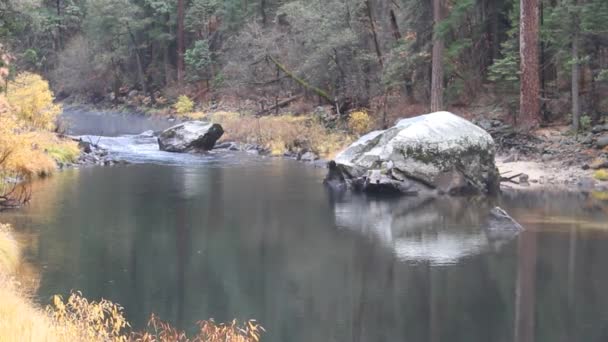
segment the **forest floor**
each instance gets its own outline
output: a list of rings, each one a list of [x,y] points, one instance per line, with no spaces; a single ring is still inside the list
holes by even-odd
[[[569,133],[569,127],[565,125],[556,125],[539,129],[533,132],[528,136],[517,135],[511,132],[506,136],[489,128],[498,145],[496,163],[504,180],[503,187],[517,189],[530,189],[549,188],[558,190],[585,191],[608,191],[608,180],[599,176],[600,170],[608,168],[608,149],[606,142],[608,135],[608,125],[598,126],[586,133],[575,135]]]

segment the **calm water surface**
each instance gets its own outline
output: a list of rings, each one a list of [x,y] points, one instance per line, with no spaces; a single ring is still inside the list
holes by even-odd
[[[134,161],[135,165],[69,170],[35,184],[32,205],[22,210],[0,214],[0,220],[12,222],[27,240],[26,259],[41,271],[40,301],[46,303],[51,295],[77,289],[90,298],[107,298],[122,304],[135,328],[142,328],[151,312],[187,330],[198,320],[212,317],[220,321],[255,318],[268,329],[264,341],[608,341],[608,205],[585,195],[539,193],[507,194],[497,200],[477,199],[442,200],[425,203],[414,199],[385,199],[329,194],[322,185],[323,170],[292,161],[218,152],[205,156],[178,156],[157,152],[145,137],[124,137],[105,141],[115,152]],[[528,229],[523,234],[499,234],[487,229],[487,212],[493,205],[500,205]]]

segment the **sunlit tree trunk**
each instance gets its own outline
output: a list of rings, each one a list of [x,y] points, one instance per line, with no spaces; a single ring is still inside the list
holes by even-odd
[[[442,15],[443,7],[442,0],[433,0],[433,8],[434,30],[433,38],[432,59],[431,84],[431,112],[435,112],[443,109],[443,91],[444,75],[443,64],[444,42],[441,36],[438,34],[437,29],[438,25],[442,19]]]
[[[540,84],[539,61],[539,0],[521,0],[520,7],[520,71],[521,75],[520,88],[520,118],[519,123],[521,127],[527,130],[538,126],[540,119]]]

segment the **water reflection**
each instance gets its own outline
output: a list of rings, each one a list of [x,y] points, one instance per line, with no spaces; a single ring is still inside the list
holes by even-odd
[[[218,320],[257,318],[268,330],[265,341],[551,341],[604,341],[608,339],[608,305],[606,268],[608,237],[599,227],[608,221],[604,204],[573,194],[518,194],[501,198],[495,204],[477,200],[421,202],[399,199],[385,200],[356,197],[333,198],[322,189],[323,171],[278,159],[249,163],[216,161],[210,166],[179,166],[137,165],[67,171],[40,183],[35,190],[32,205],[24,210],[0,214],[0,221],[10,221],[37,236],[27,257],[42,270],[39,298],[44,302],[53,294],[79,289],[92,298],[108,298],[124,305],[128,316],[136,328],[143,326],[152,311],[181,327],[191,327],[196,320],[212,317]],[[485,227],[487,210],[498,203],[528,229],[518,236],[495,238]],[[557,215],[568,218],[566,222],[542,223]]]
[[[410,262],[423,262],[428,261],[431,265],[454,264],[463,258],[479,254],[489,250],[497,251],[499,247],[517,236],[517,230],[498,230],[493,228],[489,219],[490,211],[494,204],[492,200],[477,198],[445,198],[437,199],[410,197],[394,199],[378,199],[355,195],[336,201],[333,205],[337,227],[356,232],[375,240],[393,251],[398,260]]]

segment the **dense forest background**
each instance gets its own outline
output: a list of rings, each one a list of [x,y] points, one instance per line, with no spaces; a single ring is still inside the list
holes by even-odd
[[[58,99],[77,99],[88,102],[131,103],[150,107],[171,105],[179,95],[186,94],[199,102],[210,106],[225,103],[252,108],[260,113],[267,113],[284,106],[295,112],[312,112],[318,105],[326,105],[339,114],[364,107],[385,125],[391,115],[419,114],[429,110],[450,109],[461,114],[482,111],[488,115],[498,115],[533,126],[547,122],[569,122],[577,129],[602,121],[608,110],[608,2],[603,0],[426,0],[3,0],[0,4],[0,39],[12,58],[11,69],[37,72],[49,79]]]

